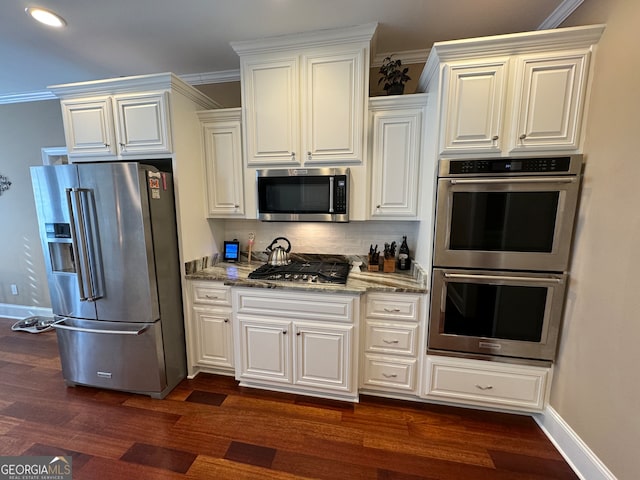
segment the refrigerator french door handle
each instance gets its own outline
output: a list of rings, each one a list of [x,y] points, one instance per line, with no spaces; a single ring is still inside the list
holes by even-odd
[[[73,206],[72,194],[73,192],[75,197],[75,189],[67,188],[65,190],[67,200],[67,204],[70,222],[70,230],[73,250],[76,252],[76,268],[78,276],[78,286],[81,301],[88,301],[84,286],[84,274],[83,274],[86,263],[84,265],[80,255],[78,233],[76,229],[76,218]],[[84,248],[82,248],[82,249],[84,253]]]
[[[575,183],[578,179],[575,177],[532,177],[525,178],[509,177],[507,178],[479,178],[449,179],[450,185],[463,184],[513,184],[536,183],[547,183],[551,184],[556,183]]]
[[[88,333],[103,334],[126,335],[138,336],[145,332],[149,327],[147,324],[135,330],[112,330],[98,329],[75,327],[64,324],[65,319],[63,319],[51,324],[52,327],[56,329],[66,330],[78,332]]]
[[[72,239],[74,247],[79,254],[79,262],[77,266],[78,270],[79,280],[80,300],[90,302],[97,299],[92,277],[92,271],[88,253],[89,243],[87,238],[86,219],[81,197],[82,193],[87,193],[88,191],[84,189],[74,188],[66,189],[69,210],[71,227]],[[77,217],[74,213],[74,199],[77,210]],[[76,229],[76,219],[78,220],[77,224],[79,232]],[[78,244],[81,248],[78,250]]]
[[[82,196],[85,195],[90,209],[89,200],[89,193],[91,190],[79,188],[81,189],[75,189],[77,197],[77,203],[81,222],[79,223],[81,232],[81,237],[83,241],[83,247],[82,256],[86,270],[86,276],[89,294],[86,299],[89,301],[94,301],[100,298],[97,294],[96,286],[94,284],[94,270],[98,268],[97,262],[92,263],[88,257],[89,247],[94,244],[90,240],[86,225],[88,220],[83,207]],[[94,259],[97,258],[93,254]]]
[[[445,273],[443,277],[452,279],[475,280],[493,280],[526,282],[539,283],[562,283],[562,279],[558,278],[548,278],[517,276],[488,275],[482,274],[467,274]]]

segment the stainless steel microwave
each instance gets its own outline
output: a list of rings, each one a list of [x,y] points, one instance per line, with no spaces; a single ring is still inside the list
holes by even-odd
[[[257,170],[257,185],[258,219],[265,221],[299,221],[322,222],[349,222],[349,193],[350,173],[349,168],[300,168],[298,169],[269,169]]]

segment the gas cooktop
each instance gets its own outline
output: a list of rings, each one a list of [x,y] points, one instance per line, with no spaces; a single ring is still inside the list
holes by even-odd
[[[280,266],[274,266],[267,264],[261,266],[247,276],[252,279],[318,283],[331,283],[346,284],[349,271],[349,262],[324,262],[316,261],[304,262],[300,261]]]

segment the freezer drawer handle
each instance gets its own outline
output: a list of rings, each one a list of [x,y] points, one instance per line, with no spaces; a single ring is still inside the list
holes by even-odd
[[[140,335],[148,329],[147,325],[139,329],[135,330],[110,330],[96,329],[73,327],[65,324],[62,321],[51,324],[54,328],[58,329],[74,331],[88,333],[105,334],[126,335],[133,335],[135,336]]]

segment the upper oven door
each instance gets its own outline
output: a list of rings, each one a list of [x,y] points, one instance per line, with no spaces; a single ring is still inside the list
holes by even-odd
[[[434,266],[544,271],[565,271],[567,267],[579,188],[579,176],[552,176],[488,177],[442,178],[438,179],[434,261]]]

